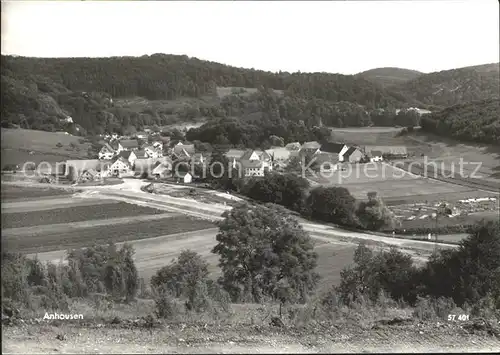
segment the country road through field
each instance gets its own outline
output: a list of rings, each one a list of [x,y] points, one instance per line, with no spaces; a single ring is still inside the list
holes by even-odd
[[[166,195],[154,194],[143,191],[140,189],[149,184],[149,182],[136,179],[124,179],[124,183],[117,185],[91,186],[78,186],[77,189],[84,191],[73,196],[83,198],[87,197],[94,199],[100,198],[107,199],[115,199],[121,201],[144,206],[149,206],[167,211],[187,214],[196,217],[208,219],[215,221],[222,219],[221,214],[225,211],[231,209],[231,207],[223,204],[209,204],[187,198],[179,198]],[[302,219],[298,219],[300,223],[306,231],[317,234],[337,238],[347,238],[355,240],[369,240],[408,249],[418,249],[426,251],[431,251],[436,247],[436,243],[432,242],[400,238],[386,237],[374,234],[346,230],[315,222],[306,222]],[[458,246],[454,244],[439,243],[439,248],[455,248]],[[25,182],[19,185],[25,185],[30,184]]]
[[[142,191],[141,188],[150,183],[134,179],[124,179],[124,183],[119,185],[97,186],[77,186],[82,192],[74,194],[74,198],[113,199],[134,204],[156,208],[169,212],[181,213],[214,221],[222,219],[221,214],[232,207],[221,204],[207,204],[187,198],[178,198],[165,195],[153,194]],[[342,240],[354,243],[363,240],[379,243],[385,247],[396,246],[422,262],[437,246],[433,242],[387,237],[366,233],[344,230],[326,225],[299,219],[300,223],[312,238],[322,242],[337,243]],[[140,265],[146,269],[154,268],[155,264],[159,262],[167,256],[169,250],[175,250],[172,244],[177,235],[164,236],[129,242],[138,246],[136,257],[138,261],[146,264]],[[216,228],[207,230],[178,234],[179,239],[190,236],[200,238],[200,243],[207,243],[207,251],[215,242]],[[38,254],[39,259],[56,261],[61,260],[65,250]],[[438,248],[456,248],[457,245],[439,243]]]

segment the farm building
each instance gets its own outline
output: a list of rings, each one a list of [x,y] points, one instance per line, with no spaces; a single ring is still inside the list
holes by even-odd
[[[134,139],[135,140],[122,140],[118,142],[119,148],[118,150],[120,151],[125,150],[138,150],[139,148],[139,143],[138,141]]]
[[[116,149],[113,148],[109,143],[105,143],[101,149],[98,154],[99,159],[104,160],[108,160],[112,159],[115,155],[116,153]]]
[[[241,167],[243,170],[244,176],[264,176],[265,171],[272,170],[272,163],[270,155],[264,151],[258,150],[253,150],[249,149],[251,150],[247,150],[239,160]]]
[[[319,170],[321,174],[322,173],[327,173],[335,171],[338,169],[338,162],[339,164],[338,154],[325,152],[321,152],[314,155],[312,165],[315,170]]]
[[[369,156],[373,156],[372,152],[376,151],[377,153],[381,152],[384,159],[404,159],[408,157],[408,152],[406,147],[404,146],[367,146],[366,148],[365,146],[365,151]]]
[[[99,172],[94,169],[90,169],[86,170],[80,175],[79,180],[80,181],[92,181],[99,180],[101,176]]]
[[[347,151],[343,154],[342,158],[344,158],[342,160],[346,162],[353,163],[359,162],[363,159],[364,155],[360,150],[355,147],[351,147],[347,149]]]

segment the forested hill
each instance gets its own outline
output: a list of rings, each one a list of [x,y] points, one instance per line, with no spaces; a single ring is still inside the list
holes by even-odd
[[[500,98],[500,78],[499,63],[467,67],[443,71],[422,75],[412,80],[404,82],[398,85],[391,86],[387,89],[400,93],[409,99],[420,102],[424,104],[442,108],[462,103],[495,98]]]
[[[353,102],[370,107],[383,107],[389,104],[401,104],[405,99],[395,94],[391,93],[365,79],[347,75],[320,73],[274,73],[257,70],[238,68],[185,56],[157,54],[151,56],[133,57],[89,58],[34,58],[2,56],[2,74],[17,79],[32,81],[36,76],[44,77],[72,91],[104,92],[114,97],[123,97],[140,96],[151,100],[158,99],[174,99],[180,97],[197,97],[208,94],[213,94],[216,86],[258,88],[259,86],[286,91],[287,94],[309,98],[314,97],[332,101],[344,101]]]
[[[500,99],[491,99],[456,105],[428,115],[424,115],[421,120],[422,129],[429,132],[462,140],[500,145]]]
[[[383,68],[378,68],[369,70],[356,74],[357,77],[363,78],[378,84],[383,87],[387,87],[403,83],[410,80],[414,79],[424,74],[421,72],[415,70],[405,69],[393,67],[385,67]]]

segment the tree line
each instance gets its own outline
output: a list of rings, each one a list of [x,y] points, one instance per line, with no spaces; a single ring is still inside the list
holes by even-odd
[[[452,138],[466,141],[500,145],[500,99],[490,99],[451,106],[441,111],[426,115],[421,118],[421,126],[424,131]]]

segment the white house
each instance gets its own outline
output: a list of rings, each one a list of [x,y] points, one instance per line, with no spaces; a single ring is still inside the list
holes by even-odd
[[[146,146],[143,148],[146,154],[149,158],[158,158],[162,156],[162,150],[158,149],[151,145],[147,146]]]
[[[116,176],[120,177],[126,175],[131,175],[132,171],[130,163],[125,159],[122,157],[116,157],[111,163],[108,169],[109,175],[112,176]]]
[[[272,161],[271,157],[267,152],[258,150],[247,150],[239,160],[240,165],[243,170],[244,176],[264,176],[265,172],[272,170]]]
[[[370,152],[370,162],[378,162],[383,161],[383,157],[382,152],[377,150],[374,150]]]
[[[112,148],[110,144],[106,143],[105,143],[101,149],[98,154],[99,159],[102,160],[109,160],[113,158],[116,154],[117,153],[115,149]]]

